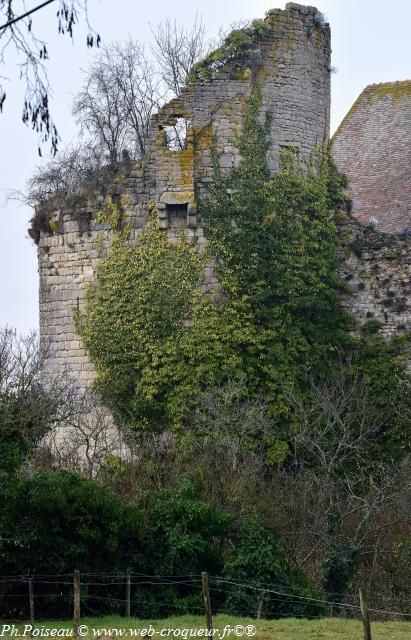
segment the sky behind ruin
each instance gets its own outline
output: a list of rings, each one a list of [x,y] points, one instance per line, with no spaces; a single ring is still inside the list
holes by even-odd
[[[331,25],[332,43],[332,63],[338,70],[332,77],[331,130],[333,132],[362,90],[370,83],[409,79],[411,52],[409,29],[411,22],[411,4],[410,0],[346,0],[313,0],[313,4],[322,12]],[[0,75],[8,75],[11,79],[7,91],[8,95],[0,121],[0,327],[7,325],[25,333],[38,327],[38,285],[36,247],[27,235],[28,222],[32,214],[30,210],[11,201],[4,207],[4,189],[21,189],[39,162],[36,135],[21,123],[21,108],[24,88],[19,84],[16,59],[10,55],[6,71],[0,68]],[[210,36],[216,34],[220,27],[242,19],[263,17],[267,10],[274,7],[284,8],[285,3],[272,0],[175,0],[158,0],[148,3],[137,0],[89,0],[90,21],[105,42],[112,40],[124,41],[131,35],[150,47],[150,26],[168,17],[190,27],[197,12],[202,15]],[[53,109],[63,143],[68,143],[75,137],[76,128],[71,113],[72,96],[79,90],[82,80],[80,69],[86,69],[93,54],[85,46],[85,31],[79,28],[75,31],[74,46],[68,37],[57,36],[56,3],[36,13],[32,20],[40,35],[47,40],[50,57],[49,76],[53,90]],[[37,0],[27,0],[27,8],[38,5]]]

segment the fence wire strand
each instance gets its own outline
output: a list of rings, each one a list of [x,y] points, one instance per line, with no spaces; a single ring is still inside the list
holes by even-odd
[[[227,577],[210,575],[210,591],[244,598],[250,591],[260,595],[263,603],[276,602],[300,606],[323,605],[332,611],[336,608],[358,613],[361,609],[359,605],[341,602],[342,598],[346,598],[348,594],[329,594],[342,597],[331,600],[299,594],[295,588],[288,585],[274,584],[266,584],[256,581],[231,580]],[[115,590],[128,584],[137,591],[139,586],[146,587],[183,586],[197,589],[200,596],[201,582],[201,574],[152,575],[138,572],[80,572],[82,588],[97,587],[105,588],[113,587]],[[24,575],[0,575],[0,584],[27,585],[30,579],[33,585],[73,586],[73,574],[68,573],[56,574],[38,574]],[[167,601],[150,600],[139,600],[137,592],[130,601],[134,608],[143,605],[167,607],[190,611],[203,611],[203,607],[192,604]],[[82,602],[94,601],[126,603],[129,599],[106,595],[96,595],[92,593],[81,593]],[[367,606],[368,613],[394,617],[411,618],[411,613]],[[326,615],[313,615],[301,613],[284,613],[280,611],[275,613],[267,612],[263,617],[293,617],[322,618]],[[71,593],[43,593],[41,591],[34,594],[34,598],[48,598],[71,597]],[[230,608],[226,611],[219,607],[217,613],[230,614],[245,614],[255,618],[256,612],[251,610],[237,611]],[[0,598],[23,598],[25,594],[0,594]],[[388,598],[389,602],[395,603],[394,599]],[[402,603],[410,601],[401,599]],[[314,589],[317,594],[322,592]]]

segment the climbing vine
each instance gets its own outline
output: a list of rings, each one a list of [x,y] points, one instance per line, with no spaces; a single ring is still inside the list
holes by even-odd
[[[142,393],[141,386],[145,371],[164,356],[170,336],[177,340],[195,300],[200,280],[200,258],[183,239],[177,245],[169,244],[151,217],[136,246],[132,246],[128,241],[127,228],[114,230],[114,238],[109,255],[100,261],[95,280],[87,289],[85,311],[77,315],[77,326],[97,370],[96,386],[108,403],[128,420],[139,417],[143,420],[155,418],[159,412],[159,403],[153,402],[146,384]]]
[[[215,178],[209,197],[202,206],[211,253],[219,257],[219,277],[224,291],[230,299],[236,298],[252,309],[254,325],[265,345],[256,362],[256,371],[261,373],[266,391],[276,394],[282,386],[298,377],[302,379],[309,369],[320,364],[325,357],[344,343],[351,322],[340,306],[341,283],[337,273],[337,230],[333,216],[342,198],[339,180],[328,153],[319,154],[309,165],[299,166],[297,157],[292,151],[282,155],[280,170],[271,178],[267,160],[270,118],[261,124],[259,117],[261,102],[260,90],[255,85],[248,104],[243,133],[239,142],[242,162],[228,177],[223,179],[215,156]]]
[[[277,425],[276,442],[287,439],[294,415],[288,399],[289,388],[308,389],[312,372],[326,375],[334,356],[354,349],[355,340],[350,337],[351,319],[341,308],[340,297],[343,286],[338,276],[336,215],[345,202],[343,178],[338,174],[326,149],[304,164],[292,151],[282,155],[279,170],[272,176],[268,164],[270,116],[261,121],[261,98],[259,87],[255,84],[246,108],[243,130],[238,142],[242,162],[226,177],[220,170],[218,154],[214,152],[214,178],[207,196],[198,201],[208,241],[208,259],[213,258],[221,289],[219,293],[204,295],[201,291],[203,261],[191,244],[182,238],[178,244],[169,243],[151,216],[135,247],[130,244],[125,230],[118,229],[109,255],[100,262],[95,279],[87,291],[85,310],[77,318],[78,328],[97,370],[96,386],[120,419],[137,429],[185,430],[199,393],[238,380],[244,396],[264,398]],[[368,376],[370,383],[390,379],[393,354],[376,359],[364,345],[364,337],[360,353],[365,377],[376,361],[381,371]],[[388,407],[393,388],[388,383],[384,391]],[[398,365],[397,372],[401,378],[402,365]]]

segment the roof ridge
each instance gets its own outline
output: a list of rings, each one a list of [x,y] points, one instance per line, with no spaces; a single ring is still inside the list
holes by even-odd
[[[343,128],[345,124],[356,111],[364,105],[364,101],[370,103],[386,96],[390,96],[393,103],[406,97],[407,99],[411,94],[411,80],[401,80],[377,83],[373,83],[366,86],[358,96],[346,114],[341,121],[331,138],[332,143],[335,140]]]
[[[365,89],[361,92],[363,93],[368,89],[373,87],[390,86],[394,86],[402,84],[411,84],[411,79],[405,79],[403,80],[389,81],[377,83],[371,83],[365,87]]]

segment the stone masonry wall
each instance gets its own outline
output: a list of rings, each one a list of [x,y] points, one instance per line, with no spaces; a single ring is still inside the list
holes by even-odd
[[[339,227],[340,245],[340,274],[343,280],[348,286],[348,291],[343,297],[343,304],[356,319],[355,334],[360,335],[366,324],[371,325],[382,335],[387,338],[411,331],[411,234],[407,232],[396,234],[381,233],[376,228],[366,227],[352,219]]]
[[[82,308],[86,283],[92,279],[99,256],[97,241],[106,249],[110,246],[110,227],[96,222],[97,211],[111,203],[119,205],[132,224],[131,242],[136,242],[149,208],[157,211],[160,226],[172,243],[182,234],[194,240],[196,248],[201,251],[206,242],[202,222],[196,211],[196,194],[202,194],[212,179],[212,147],[217,149],[222,172],[227,172],[240,161],[236,140],[242,128],[245,107],[254,80],[258,80],[262,94],[261,119],[269,111],[272,117],[271,142],[269,152],[269,164],[272,172],[278,168],[279,152],[289,146],[301,157],[306,157],[329,137],[330,75],[330,32],[316,8],[289,3],[284,11],[274,9],[268,12],[265,22],[270,28],[268,37],[254,36],[253,54],[239,65],[235,59],[225,64],[210,81],[190,85],[152,118],[146,156],[142,164],[123,169],[107,188],[105,197],[95,194],[78,207],[57,210],[53,215],[53,233],[42,232],[38,248],[40,283],[40,334],[43,341],[50,344],[49,374],[66,368],[84,387],[93,379],[93,369],[73,325],[73,311]],[[168,143],[168,132],[182,124],[186,129],[186,141],[180,148]],[[205,291],[218,286],[211,263],[205,267],[204,286]]]
[[[226,173],[239,163],[239,152],[235,142],[242,130],[245,105],[254,81],[259,83],[262,93],[261,119],[269,112],[272,118],[271,141],[268,156],[270,169],[274,172],[278,167],[280,150],[290,147],[303,157],[307,157],[317,146],[321,146],[329,137],[330,73],[330,34],[328,25],[321,22],[317,9],[289,3],[285,11],[275,9],[268,12],[265,22],[271,29],[269,37],[254,36],[256,52],[238,68],[236,60],[228,63],[217,73],[212,81],[188,86],[152,119],[146,165],[151,199],[160,205],[157,210],[164,211],[163,205],[185,203],[189,206],[187,226],[193,228],[202,222],[196,219],[194,190],[201,194],[212,179],[212,149],[214,144],[218,151],[221,170]],[[183,119],[188,123],[186,148],[181,151],[167,149],[164,130],[178,119]],[[163,228],[170,228],[163,221]]]
[[[145,213],[141,205],[135,205],[134,194],[143,190],[143,171],[141,166],[136,165],[120,182],[114,182],[105,198],[101,197],[91,199],[75,209],[59,210],[54,213],[53,220],[56,231],[51,234],[42,232],[38,245],[39,278],[40,282],[40,337],[43,343],[49,345],[48,373],[52,374],[65,369],[78,380],[81,385],[87,385],[94,377],[93,369],[74,327],[73,314],[75,309],[82,309],[86,283],[92,279],[101,251],[105,251],[109,248],[111,240],[111,228],[107,223],[97,224],[95,218],[98,212],[108,204],[117,203],[121,204],[125,213],[132,214],[133,220],[132,240],[136,239],[139,229],[143,226]]]

